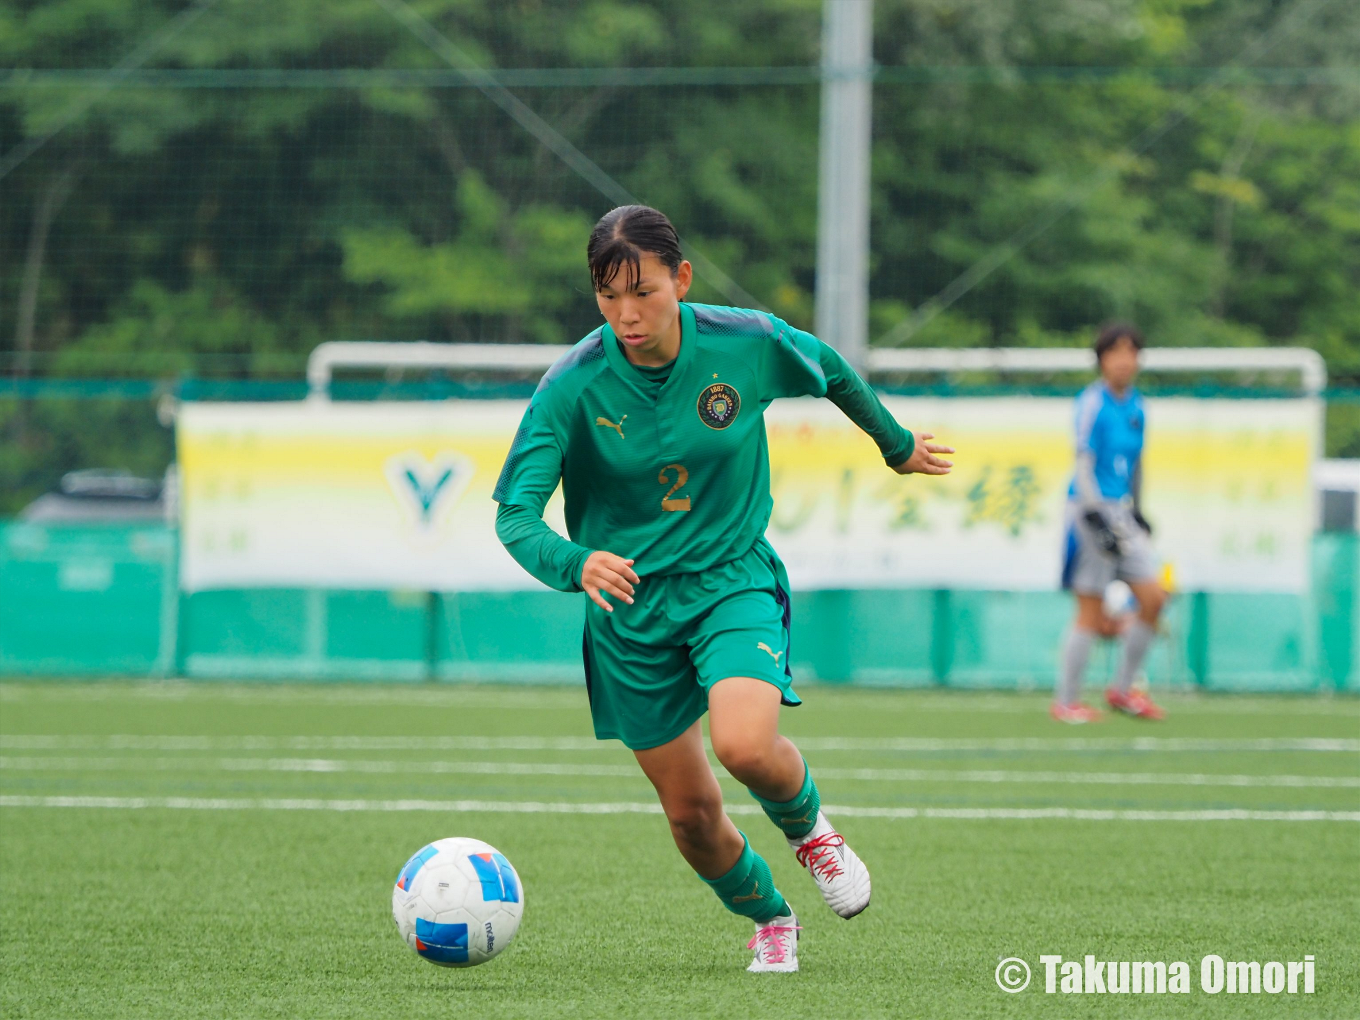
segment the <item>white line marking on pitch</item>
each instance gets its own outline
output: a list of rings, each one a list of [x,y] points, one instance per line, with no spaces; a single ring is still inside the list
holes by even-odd
[[[156,680],[130,683],[102,681],[92,683],[50,684],[0,683],[0,702],[47,701],[78,701],[82,703],[136,699],[178,702],[230,701],[251,704],[285,704],[415,707],[581,711],[587,707],[583,680],[518,686],[491,682],[448,682],[433,686],[419,683],[363,684],[245,684],[217,681]],[[932,693],[916,690],[868,687],[834,691],[836,697],[873,711],[1042,715],[1047,709],[1046,698],[1024,693],[990,695],[963,690]],[[1307,693],[1269,697],[1163,692],[1167,705],[1175,714],[1360,716],[1360,701]],[[805,683],[810,700],[830,691],[826,686]]]
[[[220,771],[243,772],[366,773],[529,775],[551,775],[646,778],[637,765],[610,765],[468,761],[372,760],[284,758],[146,758],[20,757],[0,756],[0,768],[16,771]]]
[[[468,761],[372,760],[294,758],[252,758],[30,757],[0,756],[0,770],[23,771],[204,771],[316,773],[540,775],[643,778],[636,765],[611,765]],[[1331,776],[1089,772],[1001,770],[864,769],[818,767],[817,776],[827,779],[899,782],[1016,783],[1035,784],[1217,786],[1241,788],[1360,788],[1360,776]]]
[[[1360,788],[1360,776],[1332,776],[1146,773],[991,770],[850,769],[819,767],[816,771],[818,777],[871,781],[997,783],[1055,783],[1085,785],[1163,785],[1253,787],[1328,788]]]
[[[1000,738],[984,739],[962,738],[845,738],[841,737],[795,738],[799,746],[815,750],[994,751],[1050,752],[1054,751],[1221,752],[1263,751],[1326,752],[1360,752],[1360,740],[1339,738],[1175,738],[1139,737],[1126,739],[1110,738]]]
[[[660,805],[652,802],[558,802],[454,800],[353,800],[240,798],[28,796],[0,795],[0,807],[113,809],[258,810],[358,812],[391,812],[414,811],[454,813],[660,814]],[[1261,811],[1241,809],[1211,810],[1111,810],[1055,808],[1016,809],[1004,808],[884,808],[829,805],[827,811],[838,816],[889,819],[1034,820],[1058,819],[1100,821],[1270,821],[1303,822],[1326,821],[1360,822],[1360,811]],[[728,812],[748,816],[761,810],[755,805],[730,805]]]
[[[570,750],[574,751],[619,750],[620,744],[583,737],[502,736],[496,737],[458,736],[214,736],[192,735],[68,735],[0,734],[0,750],[75,750],[79,749],[184,751],[241,750]],[[1336,738],[1170,738],[1155,737],[1115,738],[942,738],[896,737],[793,737],[802,749],[828,751],[887,751],[1146,752],[1287,752],[1360,753],[1360,739]]]
[[[0,735],[0,749],[47,750],[76,750],[83,749],[116,750],[202,751],[243,750],[251,751],[284,750],[380,751],[385,750],[532,750],[617,751],[621,745],[585,737],[506,736],[502,737],[455,736],[405,736],[383,737],[341,736],[219,736],[178,735]]]
[[[1047,710],[1048,696],[1038,698],[1026,695],[981,695],[960,691],[931,695],[870,688],[854,688],[844,693],[860,696],[858,706],[867,711],[928,712],[977,714],[1040,715]],[[1173,714],[1213,715],[1322,716],[1331,717],[1360,715],[1360,704],[1352,699],[1303,695],[1264,699],[1248,699],[1240,695],[1206,696],[1168,694],[1159,696],[1159,701]],[[808,687],[815,698],[817,687]]]

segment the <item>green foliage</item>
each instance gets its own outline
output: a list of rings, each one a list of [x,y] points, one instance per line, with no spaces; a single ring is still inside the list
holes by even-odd
[[[1326,416],[1325,446],[1329,456],[1344,458],[1360,458],[1360,401],[1350,402],[1337,401],[1329,403]]]
[[[598,322],[582,257],[588,226],[611,204],[476,90],[460,84],[445,62],[372,0],[221,0],[147,59],[144,74],[95,95],[98,78],[185,8],[179,0],[0,0],[0,63],[21,70],[0,81],[0,154],[47,129],[88,98],[88,109],[5,179],[0,225],[10,257],[0,264],[0,331],[17,322],[25,264],[45,200],[68,172],[76,182],[54,211],[37,282],[32,364],[40,372],[154,375],[295,373],[320,339],[427,339],[569,342]],[[1321,351],[1341,382],[1360,376],[1360,6],[1280,7],[1271,0],[1045,0],[882,0],[876,5],[872,238],[872,330],[886,342],[956,345],[1080,342],[1108,316],[1134,317],[1159,344],[1307,344]],[[813,324],[819,85],[593,83],[579,76],[548,87],[515,86],[515,94],[635,195],[668,211],[684,237],[759,300],[802,327]],[[424,0],[418,11],[480,66],[510,68],[684,67],[710,69],[815,67],[819,57],[819,0],[593,0]],[[901,324],[976,262],[1038,223],[1045,226],[946,312],[909,337]],[[241,79],[242,73],[447,72],[446,80]],[[1217,83],[1195,69],[1227,64],[1263,39],[1243,65],[1298,69],[1282,77]],[[726,300],[710,281],[698,280],[696,300]],[[0,357],[15,365],[27,358],[18,341]]]
[[[569,342],[553,314],[584,298],[580,289],[572,286],[579,279],[582,243],[592,224],[580,212],[543,205],[529,205],[510,215],[504,202],[474,170],[466,170],[459,181],[456,202],[462,227],[454,239],[427,246],[406,230],[395,227],[345,230],[342,234],[345,277],[354,283],[382,285],[386,293],[384,308],[393,318],[422,320],[436,327],[442,319],[455,329],[460,314],[510,317],[506,329],[511,338],[519,332],[517,318],[525,322],[533,340],[554,343]]]
[[[144,477],[159,478],[173,457],[173,434],[158,422],[155,402],[142,400],[99,400],[47,399],[31,402],[0,398],[0,433],[6,437],[0,444],[0,513],[12,514],[45,492],[56,491],[63,473],[74,468],[96,466],[127,470]]]
[[[188,288],[174,293],[154,280],[137,280],[107,322],[95,325],[54,354],[53,365],[57,373],[72,376],[144,375],[159,372],[186,374],[202,366],[238,373],[267,374],[280,368],[297,369],[297,360],[280,354],[276,325],[253,309],[220,278],[204,274],[195,276]]]

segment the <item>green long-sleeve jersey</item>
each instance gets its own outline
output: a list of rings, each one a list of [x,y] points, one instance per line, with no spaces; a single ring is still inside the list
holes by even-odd
[[[777,397],[827,396],[875,440],[888,466],[900,465],[914,452],[913,435],[898,424],[864,380],[829,345],[765,312],[681,303],[681,350],[667,370],[640,368],[630,362],[607,324],[582,339],[545,374],[525,413],[495,488],[498,536],[521,566],[544,584],[563,591],[579,591],[583,563],[592,551],[603,549],[634,561],[639,576],[696,572],[742,557],[765,531],[772,507],[764,409]],[[563,485],[568,542],[542,521],[543,509],[560,481]]]

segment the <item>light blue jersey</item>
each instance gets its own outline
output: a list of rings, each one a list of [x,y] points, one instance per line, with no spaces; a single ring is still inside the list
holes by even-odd
[[[1076,450],[1078,455],[1089,454],[1096,484],[1102,499],[1116,501],[1137,495],[1133,490],[1135,476],[1143,449],[1145,420],[1142,398],[1136,389],[1130,389],[1122,399],[1115,396],[1101,379],[1084,389],[1076,400]],[[1071,498],[1079,495],[1078,482],[1075,477],[1068,492]]]

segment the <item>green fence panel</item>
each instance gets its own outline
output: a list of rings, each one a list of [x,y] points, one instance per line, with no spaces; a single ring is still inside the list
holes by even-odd
[[[1071,599],[1060,592],[1010,592],[960,591],[951,593],[952,627],[952,667],[946,679],[951,687],[1002,686],[1028,688],[1051,685],[1054,668],[1054,653],[1072,615]]]
[[[0,526],[0,669],[8,672],[166,674],[173,671],[176,548],[173,531],[162,526],[48,526],[20,523]]]
[[[580,659],[583,607],[580,600],[551,592],[445,593],[275,589],[201,592],[186,598],[181,633],[185,673],[193,677],[310,678],[491,680],[531,682],[579,682],[582,678]]]
[[[280,678],[422,680],[428,677],[429,596],[425,593],[304,589],[251,589],[198,592],[182,600],[179,642],[184,674],[206,678]]]
[[[1317,686],[1315,640],[1309,634],[1308,598],[1276,594],[1218,593],[1207,600],[1207,663],[1204,685],[1209,690],[1310,690]]]
[[[926,685],[936,682],[931,665],[934,592],[919,590],[828,590],[792,593],[791,661],[796,676],[826,681],[900,685]]]
[[[584,616],[584,599],[547,591],[445,593],[438,600],[440,639],[434,673],[438,678],[535,682],[583,682],[581,651]]]
[[[1313,547],[1313,572],[1319,643],[1319,682],[1338,690],[1360,690],[1360,607],[1356,593],[1360,585],[1360,536],[1352,533],[1325,533],[1317,535]]]
[[[47,526],[13,523],[0,526],[0,670],[8,674],[147,674],[229,679],[484,680],[579,683],[583,599],[545,591],[441,593],[290,589],[177,592],[176,531],[161,526]],[[1073,613],[1066,593],[935,590],[798,591],[793,597],[793,667],[799,678],[870,685],[1047,688],[1053,680],[1056,649]],[[1360,542],[1355,534],[1316,535],[1313,548],[1313,589],[1308,595],[1182,593],[1171,600],[1146,670],[1155,685],[1229,691],[1360,690]],[[1117,642],[1099,642],[1087,683],[1106,683],[1117,663]]]

